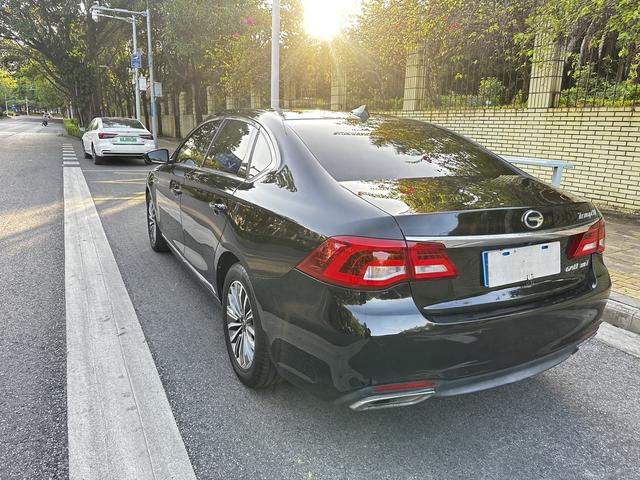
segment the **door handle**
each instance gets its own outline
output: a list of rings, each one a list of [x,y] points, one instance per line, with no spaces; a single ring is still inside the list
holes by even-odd
[[[209,203],[209,207],[213,210],[215,214],[218,214],[222,212],[227,210],[227,205],[220,201],[214,201]]]

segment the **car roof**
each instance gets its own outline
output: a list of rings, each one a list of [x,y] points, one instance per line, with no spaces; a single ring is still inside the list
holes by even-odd
[[[267,117],[286,121],[291,120],[312,120],[353,118],[353,114],[346,112],[342,112],[323,110],[303,110],[259,109],[237,109],[235,110],[228,110],[209,116],[206,120],[222,117],[228,117],[233,116],[246,117],[257,120],[257,119]]]

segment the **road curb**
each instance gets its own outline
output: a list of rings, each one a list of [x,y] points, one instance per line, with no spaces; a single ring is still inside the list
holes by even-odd
[[[613,292],[611,294],[603,314],[603,320],[608,323],[615,326],[640,335],[640,300],[635,298]]]

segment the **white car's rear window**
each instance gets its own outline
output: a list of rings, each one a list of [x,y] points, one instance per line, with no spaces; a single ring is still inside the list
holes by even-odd
[[[103,118],[102,123],[104,128],[125,128],[142,129],[146,129],[139,121],[135,119],[121,118]]]

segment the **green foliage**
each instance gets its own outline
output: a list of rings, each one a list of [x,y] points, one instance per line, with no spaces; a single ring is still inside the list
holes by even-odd
[[[484,105],[489,106],[495,105],[495,106],[503,104],[506,88],[501,81],[494,77],[481,78],[479,89],[479,95],[481,100]]]
[[[63,120],[63,124],[67,134],[71,136],[74,136],[79,138],[82,137],[82,133],[79,128],[75,119],[70,118],[66,118]]]

